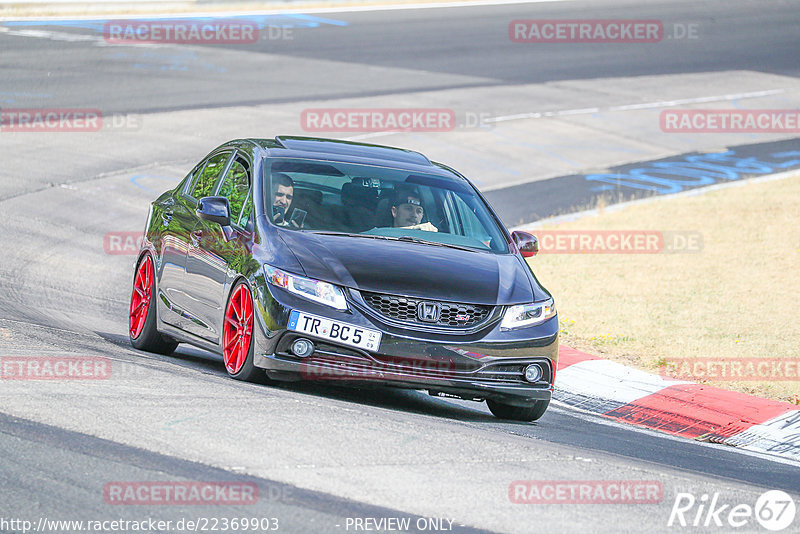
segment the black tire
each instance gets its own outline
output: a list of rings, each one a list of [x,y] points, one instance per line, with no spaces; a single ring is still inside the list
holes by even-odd
[[[242,381],[260,383],[267,383],[268,379],[266,372],[262,369],[254,366],[254,344],[253,336],[251,334],[248,352],[244,362],[239,370],[234,373],[226,366],[226,371],[231,378]],[[250,297],[250,305],[253,312],[253,323],[252,327],[254,332],[256,327],[255,314],[255,307],[253,303],[252,293],[244,281],[240,280],[238,283],[234,284],[226,304],[223,320],[224,321],[228,313],[228,309],[231,304],[231,299],[236,294],[238,287],[244,284]]]
[[[251,338],[250,347],[246,361],[238,373],[230,373],[228,370],[228,375],[232,378],[238,380],[255,383],[265,384],[269,382],[269,378],[264,370],[253,365],[254,355],[254,344]]]
[[[503,403],[491,399],[487,399],[487,405],[494,416],[500,419],[530,422],[538,420],[543,416],[549,405],[549,399],[536,401],[532,405],[524,406],[516,406]]]
[[[134,338],[129,327],[129,338],[132,346],[139,350],[166,355],[171,355],[177,347],[178,343],[172,340],[165,338],[158,332],[156,327],[157,321],[157,305],[155,299],[155,277],[153,268],[153,274],[150,285],[150,300],[144,324],[141,331],[138,336]],[[135,271],[134,276],[135,278],[142,263],[149,260],[153,266],[152,259],[149,254],[145,254],[138,262]]]

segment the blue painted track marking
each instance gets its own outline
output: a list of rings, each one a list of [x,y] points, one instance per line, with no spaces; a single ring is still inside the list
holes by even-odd
[[[4,92],[0,91],[0,103],[5,104],[12,104],[16,102],[16,97],[33,98],[48,99],[52,98],[52,94],[46,93],[17,92]]]
[[[160,20],[173,21],[214,22],[220,20],[232,20],[252,22],[258,24],[259,29],[274,27],[299,29],[304,28],[316,28],[324,26],[348,26],[349,22],[303,14],[274,14],[268,15],[201,16],[169,17],[158,16],[123,19],[105,18],[80,20],[80,19],[18,21],[5,21],[0,24],[11,27],[28,27],[57,26],[88,29],[103,34],[106,23],[113,20],[123,20],[132,22]]]
[[[593,174],[585,176],[586,181],[603,183],[602,189],[592,189],[596,191],[619,187],[650,191],[660,194],[670,194],[679,192],[688,187],[698,187],[710,185],[724,180],[735,181],[753,174],[769,174],[781,169],[790,168],[800,164],[800,159],[789,159],[800,156],[800,151],[777,152],[768,154],[762,160],[752,156],[746,157],[737,155],[735,149],[730,149],[725,152],[686,156],[670,161],[649,162],[640,167],[635,167],[619,173]]]
[[[771,154],[771,156],[782,159],[796,156],[800,156],[800,151],[790,151],[786,152],[780,152]],[[781,168],[786,168],[794,166],[800,164],[800,159],[793,159],[795,160],[789,160],[776,165]]]

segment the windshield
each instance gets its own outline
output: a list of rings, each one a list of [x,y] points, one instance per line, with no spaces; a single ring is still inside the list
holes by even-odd
[[[266,171],[269,182],[267,206],[271,206],[272,223],[291,230],[349,234],[407,240],[502,253],[508,253],[506,239],[485,204],[469,185],[459,178],[450,178],[383,167],[296,159],[276,159]]]

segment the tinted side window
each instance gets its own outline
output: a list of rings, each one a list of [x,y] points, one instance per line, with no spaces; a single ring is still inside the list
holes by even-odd
[[[249,166],[247,162],[241,158],[237,158],[231,165],[222,183],[219,193],[219,195],[227,198],[229,202],[231,213],[231,221],[237,221],[248,196],[249,188]]]
[[[253,202],[252,197],[248,196],[247,200],[244,206],[239,222],[239,226],[248,230],[252,230],[253,226],[253,221],[252,217],[253,209]]]
[[[230,153],[221,153],[209,159],[208,162],[196,178],[191,192],[191,196],[196,199],[211,195],[214,189],[214,185],[217,179],[224,169]]]
[[[194,169],[185,177],[181,187],[180,191],[185,197],[189,194],[194,185],[195,180],[198,175],[202,169],[206,161],[202,161],[196,165]]]
[[[454,202],[461,224],[463,235],[470,236],[474,236],[475,234],[483,231],[483,226],[472,211],[459,196],[453,195]]]
[[[502,236],[495,231],[496,227],[488,220],[486,212],[477,209],[478,201],[476,197],[467,197],[457,193],[452,195],[458,225],[454,228],[460,228],[460,234],[481,242],[485,245],[493,250],[500,252],[503,248],[500,244],[502,240]]]

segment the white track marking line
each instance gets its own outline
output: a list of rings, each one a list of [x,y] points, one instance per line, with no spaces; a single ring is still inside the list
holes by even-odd
[[[588,114],[596,113],[601,111],[601,108],[596,107],[592,108],[588,108],[568,110],[541,112],[532,112],[501,116],[485,119],[485,122],[502,122],[514,120],[551,117],[565,115]]]
[[[773,89],[769,90],[702,97],[659,101],[637,104],[611,106],[604,109],[595,107],[589,108],[541,112],[533,112],[487,118],[484,122],[501,122],[524,119],[554,117],[570,115],[591,114],[606,111],[606,112],[664,108],[682,105],[704,103],[728,101],[741,99],[756,98],[785,93],[786,89]]]
[[[305,8],[301,6],[281,9],[245,11],[193,12],[146,13],[123,15],[105,14],[76,16],[0,17],[0,22],[7,21],[41,21],[114,19],[115,20],[138,19],[145,19],[149,20],[162,18],[219,17],[270,15],[279,15],[362,12],[449,8],[498,6],[509,5],[569,2],[574,0],[478,0],[474,1],[438,2],[411,4],[394,4],[363,6],[313,7]]]
[[[92,35],[44,30],[24,29],[11,29],[7,27],[0,27],[0,33],[8,35],[46,39],[58,41],[81,42],[92,42],[106,44],[104,38]]]
[[[728,101],[769,96],[785,93],[787,89],[773,89],[760,91],[671,100],[658,101],[646,103],[613,106],[606,108],[595,107],[541,112],[533,112],[485,118],[484,123],[496,123],[516,120],[545,118],[598,113],[603,112],[623,111],[664,108],[690,104]],[[365,133],[345,138],[347,140],[355,141],[391,135],[406,132],[396,130]]]

